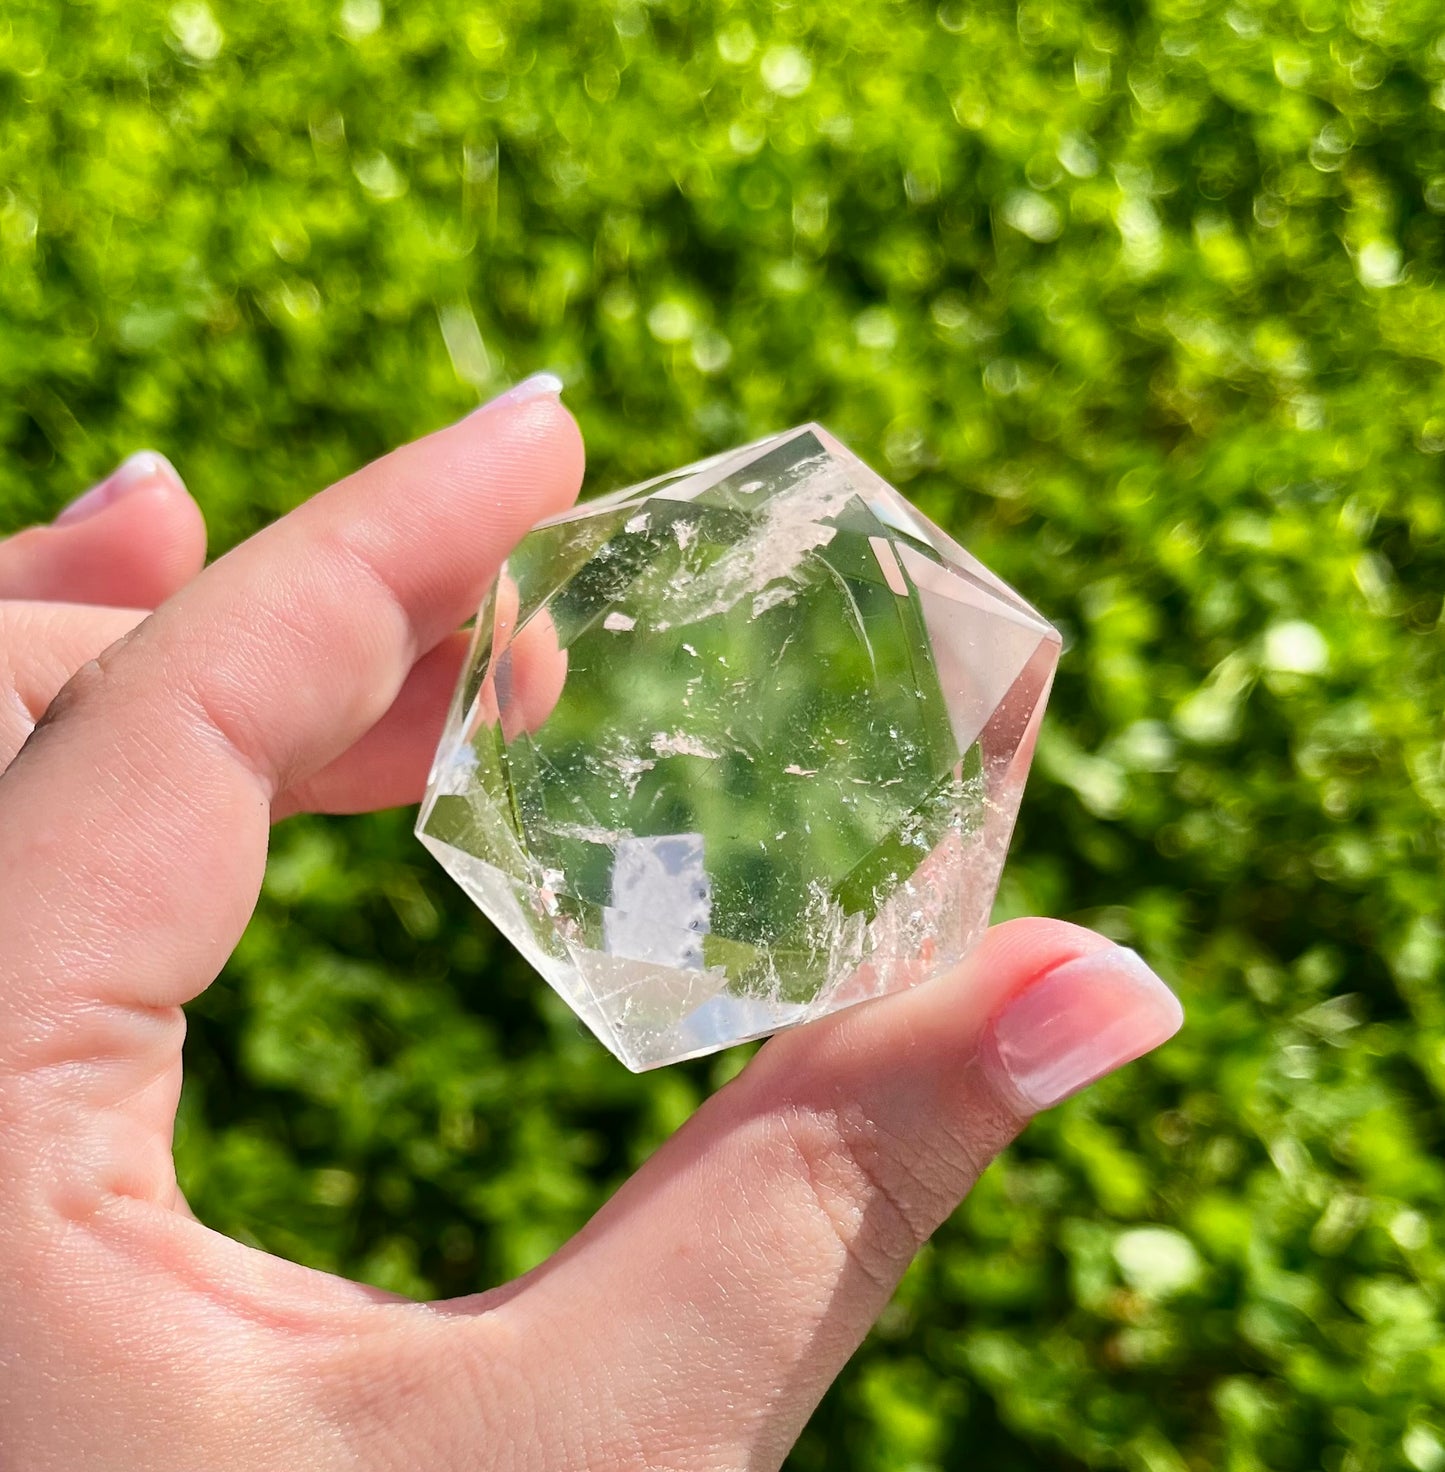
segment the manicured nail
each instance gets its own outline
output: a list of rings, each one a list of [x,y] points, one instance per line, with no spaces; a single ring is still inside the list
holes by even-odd
[[[1014,1095],[1022,1113],[1030,1114],[1047,1109],[1105,1075],[1159,1046],[1178,1031],[1184,1015],[1177,997],[1134,951],[1116,946],[1069,960],[1047,973],[1009,1001],[993,1023],[983,1054],[1003,1092]]]
[[[132,455],[104,480],[81,495],[62,510],[54,519],[53,524],[59,526],[77,523],[93,516],[121,499],[133,490],[158,478],[168,478],[180,486],[180,477],[168,460],[158,452],[146,450]]]
[[[513,406],[547,396],[559,397],[564,387],[563,379],[551,372],[540,372],[526,378],[483,406],[477,412],[489,411],[500,407]]]

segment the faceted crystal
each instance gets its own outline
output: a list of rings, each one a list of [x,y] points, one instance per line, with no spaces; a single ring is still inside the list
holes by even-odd
[[[808,425],[586,505],[535,528],[516,549],[483,606],[417,824],[420,839],[610,1050],[634,1070],[696,1056],[923,981],[954,965],[986,926],[1061,642],[1046,621],[819,426]]]

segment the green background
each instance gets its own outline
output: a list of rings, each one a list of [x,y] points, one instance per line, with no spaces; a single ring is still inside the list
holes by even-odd
[[[1189,1026],[1165,1051],[1036,1123],[929,1248],[796,1451],[796,1469],[1445,1469],[1442,877],[1445,525],[1445,17],[1424,0],[724,4],[718,0],[141,4],[10,1],[0,12],[0,511],[7,526],[44,516],[141,444],[168,452],[193,486],[223,547],[367,457],[443,423],[531,369],[560,370],[591,447],[593,486],[610,487],[811,416],[822,419],[1059,622],[1069,640],[1000,908],[1069,915],[1139,947],[1183,993]],[[183,1184],[205,1220],[273,1250],[416,1294],[469,1290],[535,1263],[740,1060],[736,1055],[634,1079],[588,1038],[427,861],[402,814],[282,826],[257,919],[224,977],[194,1008],[178,1149]]]

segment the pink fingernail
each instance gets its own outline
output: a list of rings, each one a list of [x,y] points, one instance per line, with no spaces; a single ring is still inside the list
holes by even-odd
[[[490,411],[502,407],[513,406],[547,396],[559,397],[564,387],[563,380],[556,374],[549,372],[539,372],[521,381],[474,412]]]
[[[1011,999],[994,1021],[983,1053],[1002,1090],[1013,1095],[1021,1113],[1030,1114],[1047,1109],[1105,1075],[1159,1046],[1178,1031],[1184,1015],[1177,997],[1134,951],[1115,946],[1064,962]]]
[[[178,473],[166,458],[155,451],[145,450],[130,456],[107,478],[84,493],[64,508],[54,519],[53,524],[58,526],[74,524],[96,515],[138,487],[161,477],[168,477],[177,485],[181,484]]]

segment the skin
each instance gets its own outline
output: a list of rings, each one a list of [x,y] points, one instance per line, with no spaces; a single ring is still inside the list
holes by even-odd
[[[583,472],[581,436],[553,395],[494,405],[362,469],[205,569],[201,514],[177,479],[161,471],[85,517],[0,541],[0,1465],[19,1468],[272,1469],[775,1469],[819,1399],[880,1312],[912,1256],[1039,1104],[1001,1062],[1010,1011],[1053,976],[1070,1001],[1056,1046],[1086,1050],[1101,1073],[1161,1042],[1179,1021],[1154,995],[1141,1002],[1109,941],[1066,923],[1030,919],[995,928],[955,975],[775,1038],[619,1191],[574,1242],[522,1281],[447,1303],[420,1305],[268,1257],[192,1219],[176,1184],[170,1139],[181,1079],[182,1005],[208,986],[241,934],[260,890],[270,823],[299,810],[350,812],[417,799],[465,645],[457,631],[526,527],[572,502]],[[541,719],[550,700],[545,666],[536,682]]]

